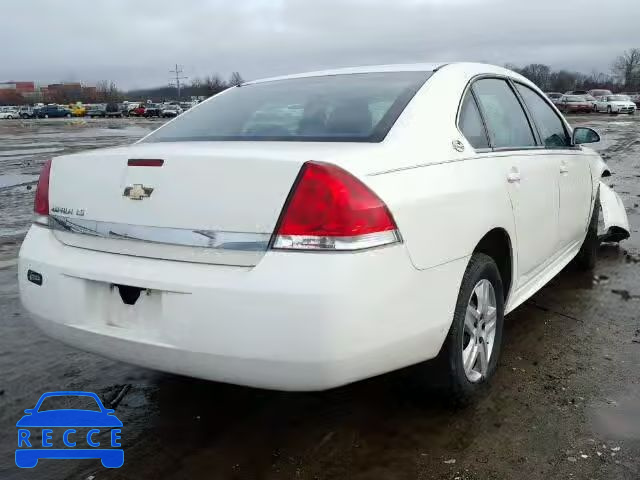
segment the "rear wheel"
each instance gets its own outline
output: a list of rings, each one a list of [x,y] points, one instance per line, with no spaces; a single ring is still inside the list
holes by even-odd
[[[452,324],[441,353],[442,360],[445,364],[449,392],[457,403],[466,403],[481,391],[495,372],[500,352],[502,339],[504,310],[504,299],[503,286],[498,267],[492,258],[482,253],[476,253],[471,258],[463,277]]]

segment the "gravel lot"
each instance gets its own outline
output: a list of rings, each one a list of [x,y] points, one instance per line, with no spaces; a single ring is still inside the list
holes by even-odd
[[[624,198],[634,235],[620,246],[603,245],[595,276],[566,270],[506,319],[503,353],[496,378],[486,396],[475,405],[456,410],[434,391],[418,394],[405,379],[412,371],[392,374],[323,393],[289,394],[248,389],[164,374],[108,360],[64,346],[43,336],[33,325],[18,300],[15,259],[22,237],[29,226],[35,179],[43,161],[53,155],[132,142],[162,122],[143,119],[19,121],[0,121],[0,432],[0,478],[137,479],[233,478],[374,479],[640,479],[640,219],[640,117],[588,115],[570,117],[572,123],[595,127],[604,136],[599,148],[614,172],[608,183]],[[19,470],[13,463],[17,419],[47,390],[93,390],[115,409],[124,426],[122,433],[126,464],[119,470],[106,470],[96,461],[41,461],[33,471]]]

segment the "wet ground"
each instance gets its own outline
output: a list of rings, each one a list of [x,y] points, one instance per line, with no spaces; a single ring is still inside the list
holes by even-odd
[[[49,340],[34,327],[19,303],[14,258],[29,221],[35,177],[43,160],[55,154],[131,142],[159,123],[141,120],[18,122],[0,121],[0,433],[0,479],[32,478],[37,479],[191,479],[195,478],[302,479],[640,479],[640,187],[640,117],[572,116],[572,123],[594,126],[604,138],[599,146],[614,173],[608,183],[621,194],[635,235],[620,246],[603,245],[595,274],[585,275],[567,269],[506,319],[503,353],[497,375],[485,397],[472,406],[457,410],[434,391],[413,389],[416,371],[396,373],[323,393],[291,394],[246,389],[159,373],[97,357]],[[33,406],[42,392],[61,389],[95,391],[123,422],[124,468],[106,471],[97,461],[41,461],[33,471],[18,470],[13,463],[16,435],[15,423],[25,409]]]

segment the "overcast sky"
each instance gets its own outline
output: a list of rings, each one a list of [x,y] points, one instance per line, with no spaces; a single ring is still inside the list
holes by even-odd
[[[167,84],[172,64],[180,63],[190,78],[219,72],[225,76],[236,69],[247,79],[340,66],[429,61],[452,61],[471,60],[502,64],[544,63],[589,73],[593,70],[608,71],[613,59],[628,47],[640,47],[640,0],[404,0],[226,0],[2,0],[0,38],[0,80],[81,81],[91,84],[104,79],[116,81],[119,87],[127,89]]]

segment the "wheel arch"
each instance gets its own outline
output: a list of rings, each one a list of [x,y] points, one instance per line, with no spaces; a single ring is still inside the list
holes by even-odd
[[[505,303],[513,285],[514,273],[513,246],[510,235],[504,228],[496,227],[485,234],[475,246],[473,253],[483,253],[491,257],[497,264],[503,284]]]

